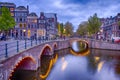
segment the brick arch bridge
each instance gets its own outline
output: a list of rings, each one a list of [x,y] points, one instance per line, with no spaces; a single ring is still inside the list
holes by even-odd
[[[17,69],[33,70],[37,70],[41,63],[40,64],[41,55],[53,55],[55,50],[58,50],[70,47],[71,40],[57,40],[59,41],[54,41],[43,43],[39,45],[33,47],[29,49],[26,49],[25,51],[18,53],[18,54],[11,57],[1,62],[0,67],[0,80],[9,80],[10,78]]]

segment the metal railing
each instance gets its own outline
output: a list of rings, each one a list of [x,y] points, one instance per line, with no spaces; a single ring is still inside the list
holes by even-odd
[[[15,41],[7,43],[1,44],[0,45],[0,59],[3,58],[7,58],[16,54],[22,51],[30,48],[40,44],[43,43],[50,41],[54,41],[52,40],[15,40]]]

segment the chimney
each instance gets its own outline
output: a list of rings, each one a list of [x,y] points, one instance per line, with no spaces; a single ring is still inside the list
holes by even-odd
[[[27,4],[27,9],[29,12],[29,6]]]

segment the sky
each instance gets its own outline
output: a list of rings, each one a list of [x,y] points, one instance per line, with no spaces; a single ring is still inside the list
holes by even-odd
[[[77,29],[79,24],[84,21],[87,21],[89,17],[93,15],[95,13],[97,13],[98,17],[103,18],[104,16],[104,18],[112,16],[116,16],[120,11],[120,0],[0,0],[0,2],[12,2],[16,4],[16,6],[25,6],[29,5],[29,8],[30,12],[35,12],[39,17],[40,13],[40,12],[51,13],[57,13],[58,21],[59,22],[64,23],[68,21],[72,23],[74,27],[74,31],[75,30]]]

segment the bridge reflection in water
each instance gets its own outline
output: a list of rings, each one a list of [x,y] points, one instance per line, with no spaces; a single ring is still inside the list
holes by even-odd
[[[85,42],[77,41],[78,42],[73,42],[73,43],[70,48],[58,51],[55,51],[55,54],[50,56],[42,55],[41,58],[41,66],[38,71],[33,72],[29,71],[29,73],[22,71],[25,75],[26,74],[25,76],[29,75],[29,79],[27,78],[25,79],[24,76],[19,76],[24,78],[20,79],[22,80],[120,80],[120,61],[120,55],[119,51],[109,51],[105,50],[89,49],[86,43]],[[19,71],[17,74],[20,73]]]

